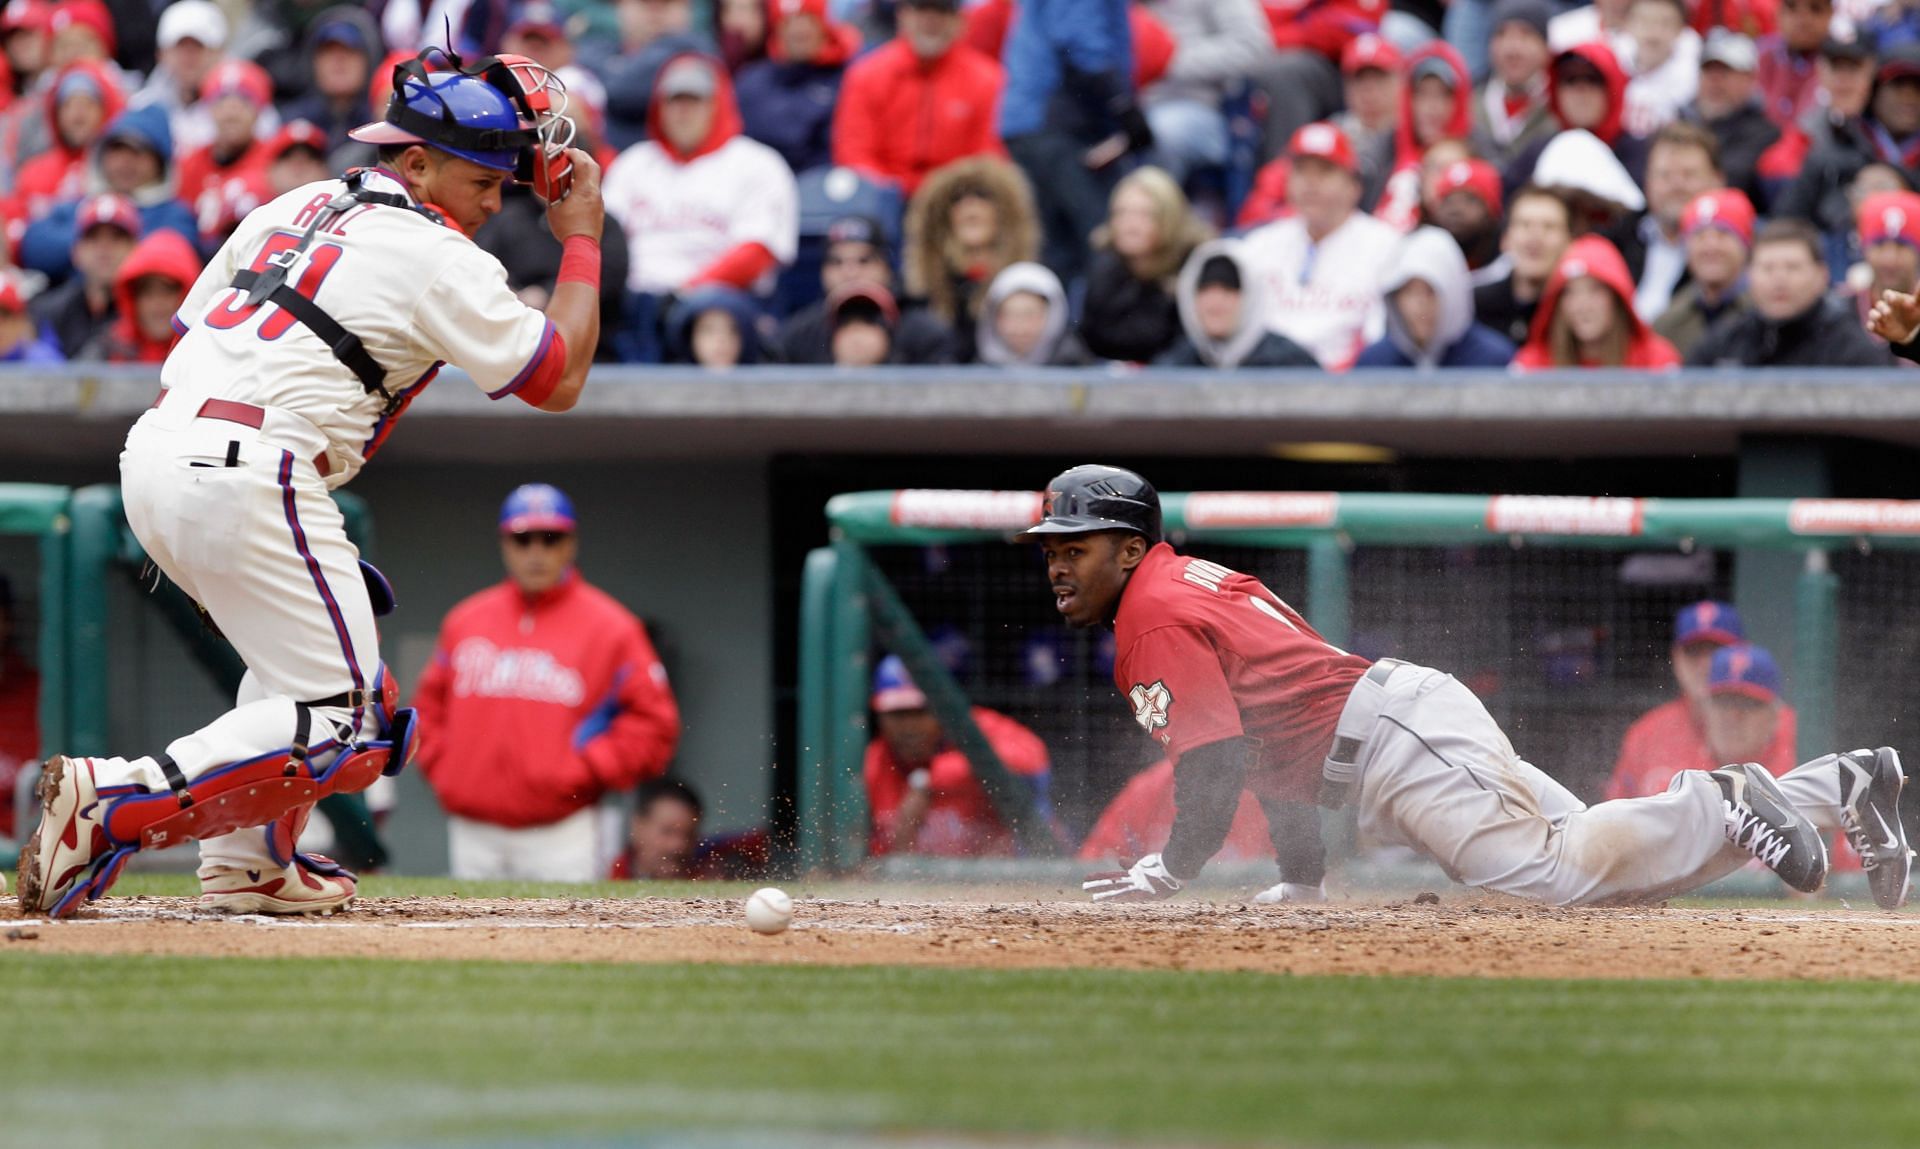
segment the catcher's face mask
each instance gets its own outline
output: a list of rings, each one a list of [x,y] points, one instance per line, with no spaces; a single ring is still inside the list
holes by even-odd
[[[568,97],[564,84],[552,71],[523,55],[503,54],[482,62],[480,76],[512,98],[537,137],[533,145],[522,150],[514,175],[516,182],[531,186],[536,195],[549,204],[564,200],[572,187],[573,163],[566,153],[576,137],[576,124],[566,116]]]

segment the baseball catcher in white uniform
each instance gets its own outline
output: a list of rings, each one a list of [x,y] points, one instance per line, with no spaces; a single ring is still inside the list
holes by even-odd
[[[293,846],[316,800],[364,788],[408,761],[412,723],[379,656],[375,617],[393,604],[386,581],[360,561],[328,492],[353,478],[443,363],[458,365],[493,399],[512,396],[547,411],[567,410],[579,399],[598,338],[599,239],[603,218],[597,165],[570,143],[564,89],[545,69],[522,57],[494,57],[471,66],[426,52],[398,66],[386,119],[353,132],[379,147],[379,165],[293,190],[249,214],[191,289],[174,322],[183,334],[162,368],[162,394],[130,431],[120,460],[127,521],[158,568],[203,607],[250,667],[233,711],[157,751],[134,757],[52,757],[41,781],[42,822],[22,846],[18,894],[23,911],[62,916],[106,892],[133,851],[200,841],[202,903],[228,912],[331,913],[355,897],[355,877],[326,858],[296,854]],[[470,234],[498,210],[507,179],[528,183],[547,200],[549,225],[565,251],[556,289],[544,314],[517,300],[498,261],[472,243]]]

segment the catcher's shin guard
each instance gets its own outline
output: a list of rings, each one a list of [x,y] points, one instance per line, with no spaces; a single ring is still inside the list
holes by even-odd
[[[167,754],[155,756],[170,785],[167,791],[139,791],[105,799],[100,824],[111,849],[96,860],[87,879],[71,888],[50,911],[53,917],[65,916],[81,899],[96,900],[109,890],[132,853],[143,849],[168,847],[253,827],[269,827],[269,841],[292,860],[293,843],[311,805],[336,793],[365,791],[382,773],[396,774],[412,756],[414,727],[411,710],[392,710],[389,690],[387,704],[376,707],[387,738],[362,743],[306,745],[311,719],[308,705],[296,706],[299,723],[295,745],[215,768],[189,782]]]

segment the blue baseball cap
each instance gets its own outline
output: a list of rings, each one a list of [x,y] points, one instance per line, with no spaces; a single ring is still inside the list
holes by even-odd
[[[1713,642],[1724,646],[1744,642],[1744,629],[1738,610],[1728,603],[1713,601],[1701,601],[1683,608],[1676,617],[1673,644],[1679,646],[1698,641]]]
[[[1779,669],[1772,655],[1764,647],[1743,643],[1738,643],[1716,650],[1710,665],[1708,690],[1710,695],[1739,694],[1770,702],[1779,700],[1781,683]]]
[[[576,529],[576,520],[570,499],[557,488],[547,484],[525,484],[510,493],[501,508],[500,529],[503,534],[514,534],[531,531],[555,531],[571,533]]]
[[[909,674],[903,661],[896,655],[890,655],[881,660],[875,671],[871,707],[877,713],[928,708],[928,699]]]

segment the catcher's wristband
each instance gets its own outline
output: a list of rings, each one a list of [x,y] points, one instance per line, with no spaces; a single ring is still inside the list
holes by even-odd
[[[563,242],[563,255],[555,284],[581,283],[598,292],[600,285],[602,259],[599,242],[590,236],[582,235],[572,235]]]

